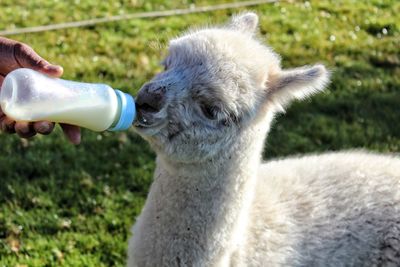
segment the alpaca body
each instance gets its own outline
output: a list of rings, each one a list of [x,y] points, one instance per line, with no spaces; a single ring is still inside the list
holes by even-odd
[[[213,178],[207,183],[188,173],[184,179],[182,175],[169,176],[166,169],[158,170],[143,212],[133,230],[134,234],[130,248],[131,262],[129,266],[368,266],[384,264],[396,266],[400,261],[400,173],[400,159],[360,152],[349,152],[309,156],[273,161],[260,165],[255,185],[246,181],[248,191],[247,200],[251,202],[250,206],[234,211],[230,210],[244,200],[235,191],[225,192],[227,186],[221,187]],[[234,181],[242,180],[237,174]],[[232,190],[235,186],[240,190],[240,185],[232,185]],[[386,168],[376,168],[377,164]],[[232,181],[232,176],[225,176]],[[231,203],[231,207],[224,203]]]
[[[257,182],[254,201],[249,215],[251,224],[248,231],[247,241],[243,245],[244,251],[241,255],[246,255],[237,266],[400,266],[400,158],[371,154],[364,152],[343,152],[272,161],[261,166]]]

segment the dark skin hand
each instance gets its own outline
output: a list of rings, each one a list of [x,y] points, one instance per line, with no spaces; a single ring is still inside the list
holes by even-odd
[[[12,40],[6,38],[0,37],[0,88],[6,75],[10,72],[18,68],[29,68],[53,77],[59,77],[63,74],[63,69],[61,66],[53,65],[48,62],[39,56],[32,48],[25,44]],[[49,134],[53,131],[55,124],[51,122],[44,121],[36,122],[17,122],[6,116],[0,108],[0,128],[3,132],[10,133],[16,133],[23,138],[28,138],[37,134],[37,133],[45,135]],[[81,139],[80,128],[76,126],[65,124],[60,124],[67,138],[74,144],[79,144]]]

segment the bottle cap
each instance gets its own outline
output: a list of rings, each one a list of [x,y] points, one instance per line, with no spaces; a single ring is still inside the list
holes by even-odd
[[[121,106],[120,113],[120,117],[117,123],[114,127],[107,129],[110,131],[121,131],[126,130],[131,127],[136,115],[136,111],[135,104],[134,100],[132,96],[126,93],[124,93],[118,90],[115,90],[117,96]]]

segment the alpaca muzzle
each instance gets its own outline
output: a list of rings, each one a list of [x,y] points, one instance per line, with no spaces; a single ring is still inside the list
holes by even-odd
[[[158,117],[157,115],[165,105],[165,96],[166,90],[165,86],[160,86],[156,83],[150,82],[144,85],[140,90],[136,98],[137,114],[138,118],[135,126],[144,127],[151,127],[158,122]]]

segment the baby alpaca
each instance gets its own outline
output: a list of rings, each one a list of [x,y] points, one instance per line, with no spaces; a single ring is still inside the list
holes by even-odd
[[[261,164],[261,157],[264,141],[275,113],[280,112],[292,99],[301,99],[322,90],[328,81],[328,73],[323,65],[308,66],[287,70],[281,70],[279,56],[254,38],[259,18],[251,12],[233,18],[227,26],[190,32],[170,42],[169,54],[163,63],[166,69],[143,86],[137,97],[139,121],[134,125],[138,133],[148,141],[157,154],[157,164],[152,185],[143,210],[133,228],[133,236],[129,243],[128,266],[364,266],[400,266],[400,158],[360,152],[334,153],[279,160]]]

